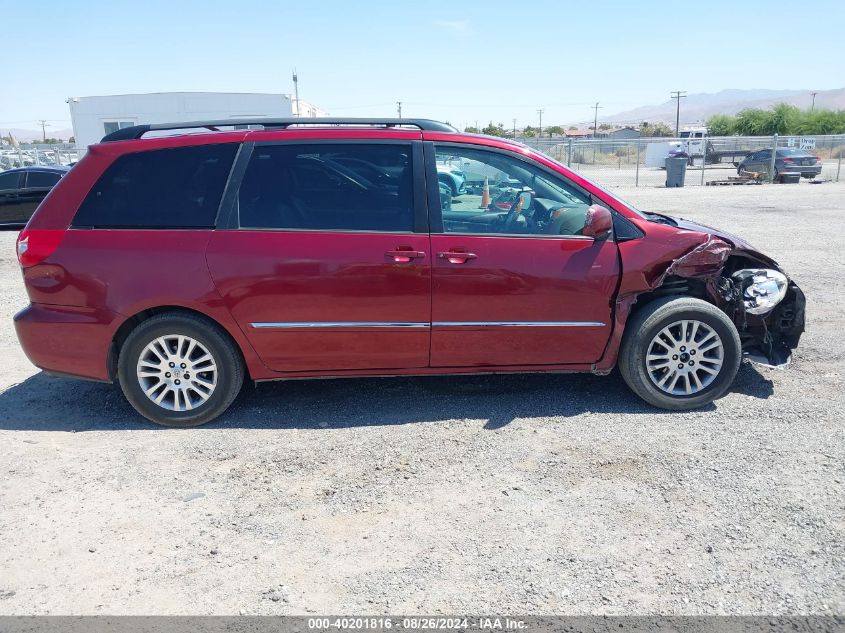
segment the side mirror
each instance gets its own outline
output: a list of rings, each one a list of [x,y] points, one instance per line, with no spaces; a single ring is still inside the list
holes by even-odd
[[[582,231],[582,235],[594,238],[596,240],[605,240],[611,235],[613,224],[612,214],[606,207],[596,204],[588,208],[586,215],[584,227]]]

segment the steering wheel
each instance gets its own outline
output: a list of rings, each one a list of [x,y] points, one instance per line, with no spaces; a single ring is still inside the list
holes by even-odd
[[[504,230],[509,230],[516,221],[520,214],[530,206],[532,197],[530,192],[526,191],[519,192],[519,194],[513,204],[512,204],[504,221],[503,226]]]

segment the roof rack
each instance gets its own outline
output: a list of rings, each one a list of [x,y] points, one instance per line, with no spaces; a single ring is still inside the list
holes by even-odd
[[[339,118],[331,117],[309,118],[244,118],[159,124],[144,124],[122,128],[104,136],[100,142],[108,142],[141,139],[146,132],[154,131],[196,129],[203,128],[215,132],[221,127],[261,125],[265,129],[285,129],[292,126],[348,126],[369,126],[390,128],[397,127],[414,127],[423,131],[458,132],[456,128],[448,124],[426,119],[370,118]]]

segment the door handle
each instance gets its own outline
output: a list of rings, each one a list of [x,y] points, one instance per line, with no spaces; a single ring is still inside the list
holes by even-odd
[[[470,260],[477,258],[477,254],[466,252],[448,251],[450,252],[440,252],[437,254],[439,259],[446,259],[449,263],[456,264],[463,264]]]
[[[418,258],[425,258],[425,252],[407,249],[403,249],[398,249],[385,252],[385,256],[393,259],[394,262],[399,263],[406,263]]]

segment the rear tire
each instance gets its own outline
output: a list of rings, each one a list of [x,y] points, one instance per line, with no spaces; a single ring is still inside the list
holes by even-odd
[[[118,378],[125,397],[139,413],[156,424],[169,427],[193,427],[209,422],[224,412],[237,396],[244,380],[244,364],[237,347],[220,327],[208,319],[189,313],[169,312],[154,316],[142,322],[131,332],[120,350],[118,362]]]
[[[738,370],[741,359],[741,343],[735,326],[721,310],[702,300],[689,297],[669,297],[647,304],[628,321],[621,346],[618,365],[624,380],[637,396],[656,407],[672,410],[688,410],[706,405],[723,395],[731,385]]]

